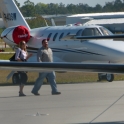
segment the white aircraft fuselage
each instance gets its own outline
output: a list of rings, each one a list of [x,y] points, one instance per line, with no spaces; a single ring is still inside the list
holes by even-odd
[[[52,26],[50,27],[43,27],[35,29],[31,29],[30,32],[31,36],[32,36],[28,42],[27,43],[28,47],[27,48],[28,52],[29,52],[33,53],[35,58],[28,60],[31,61],[36,61],[36,56],[37,51],[42,45],[41,41],[44,39],[48,39],[49,47],[52,48],[54,57],[54,62],[85,62],[112,63],[123,63],[124,61],[124,42],[122,41],[114,41],[109,39],[105,40],[88,40],[84,41],[80,40],[61,40],[61,38],[68,35],[69,34],[76,34],[79,36],[88,36],[91,34],[87,34],[91,31],[96,30],[99,32],[99,35],[104,35],[101,29],[101,28],[108,32],[109,34],[109,31],[101,26],[56,26]],[[13,31],[15,27],[11,27],[13,28],[6,29],[2,34],[3,40],[9,45],[16,48],[17,44],[15,44],[12,37]],[[6,37],[3,36],[7,35],[6,36]]]

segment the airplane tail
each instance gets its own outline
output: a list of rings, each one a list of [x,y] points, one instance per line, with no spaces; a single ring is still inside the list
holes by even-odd
[[[15,3],[14,0],[0,0],[0,9],[1,15],[3,19],[5,26],[8,27],[20,25],[25,26],[30,30],[30,28],[23,16]]]
[[[54,19],[52,18],[51,20],[52,26],[56,26]]]

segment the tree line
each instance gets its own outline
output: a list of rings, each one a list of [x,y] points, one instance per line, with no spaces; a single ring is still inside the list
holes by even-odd
[[[24,6],[20,6],[20,3],[16,0],[15,1],[16,3],[22,13],[25,17],[33,17],[37,15],[50,15],[57,14],[55,15],[60,14],[77,14],[90,13],[94,13],[98,12],[96,13],[107,12],[120,12],[124,11],[124,0],[117,0],[110,2],[106,2],[104,6],[102,6],[99,4],[98,4],[94,7],[92,7],[87,4],[83,3],[84,2],[74,5],[76,4],[68,4],[66,5],[62,3],[62,2],[58,4],[54,3],[45,4],[40,2],[35,5],[34,2],[30,1],[31,0],[26,0],[23,5]]]
[[[76,4],[68,4],[66,5],[61,2],[62,3],[57,4],[53,3],[45,4],[40,2],[35,5],[34,2],[30,1],[31,0],[26,0],[22,6],[20,6],[20,3],[16,0],[15,1],[16,5],[17,5],[24,17],[34,17],[36,18],[28,19],[26,20],[30,27],[30,28],[34,28],[46,26],[44,19],[43,20],[42,15],[48,15],[69,14],[77,14],[90,13],[94,13],[111,12],[119,12],[124,11],[124,0],[116,0],[112,2],[106,2],[104,6],[102,6],[99,4],[98,4],[94,7],[89,6],[88,4],[84,4],[83,2],[75,5]],[[48,20],[46,20],[49,26],[51,25],[51,22]]]

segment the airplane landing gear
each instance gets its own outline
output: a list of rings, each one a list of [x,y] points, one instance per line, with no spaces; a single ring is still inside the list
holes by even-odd
[[[112,82],[114,79],[114,75],[112,74],[106,74],[106,79],[108,82]]]
[[[107,80],[108,82],[112,82],[114,79],[114,74],[110,74],[98,73],[98,81]]]

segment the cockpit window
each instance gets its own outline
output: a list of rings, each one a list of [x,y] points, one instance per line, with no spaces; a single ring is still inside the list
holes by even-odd
[[[103,35],[107,36],[108,35],[113,35],[113,33],[107,29],[103,27],[100,27],[100,29],[103,34]]]
[[[97,28],[87,28],[83,30],[82,36],[101,36],[102,35]]]

